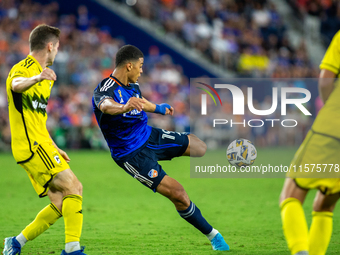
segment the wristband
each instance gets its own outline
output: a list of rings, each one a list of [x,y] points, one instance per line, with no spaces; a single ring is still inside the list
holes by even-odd
[[[155,113],[156,113],[160,114],[165,115],[166,111],[166,108],[170,109],[171,107],[169,104],[165,103],[161,104],[156,104],[156,108],[154,112]]]

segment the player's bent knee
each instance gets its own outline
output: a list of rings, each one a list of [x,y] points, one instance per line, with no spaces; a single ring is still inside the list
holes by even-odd
[[[70,190],[71,193],[74,194],[82,196],[83,188],[82,184],[77,178],[73,181],[72,188]]]
[[[333,212],[335,207],[335,203],[334,205],[325,205],[321,203],[318,202],[314,202],[313,205],[313,211],[318,212]]]
[[[338,201],[339,197],[339,195],[338,194],[328,195],[324,195],[319,192],[318,192],[314,200],[313,205],[313,211],[318,212],[333,212],[335,208],[336,202]]]
[[[78,194],[76,194],[82,196],[83,191],[83,187],[82,183],[78,180],[78,185],[77,190],[78,188]]]
[[[72,171],[70,169],[59,173],[50,185],[52,186],[51,188],[55,189],[61,192],[62,192],[63,196],[74,194],[82,196],[83,187],[81,183]]]
[[[201,141],[199,148],[199,152],[197,153],[199,153],[199,157],[203,157],[205,154],[207,150],[207,146],[205,142]]]
[[[181,205],[187,207],[189,207],[190,203],[188,196],[185,191],[184,188],[180,188],[182,189],[175,189],[171,191],[170,199],[176,206]]]
[[[288,197],[284,195],[286,194],[281,193],[279,199],[279,206],[281,206],[282,202]]]

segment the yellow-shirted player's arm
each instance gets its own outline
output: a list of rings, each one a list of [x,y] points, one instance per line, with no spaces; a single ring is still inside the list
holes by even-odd
[[[336,75],[335,73],[326,69],[322,69],[319,76],[318,86],[320,98],[321,98],[323,102],[324,104],[334,89],[334,82]]]
[[[332,92],[334,88],[334,80],[336,76],[340,73],[340,30],[333,38],[331,43],[326,52],[322,61],[320,65],[321,72],[319,78],[319,92],[320,96],[324,103],[325,103],[329,96]]]
[[[336,33],[336,34],[333,38],[331,43],[328,48],[324,56],[320,65],[320,70],[325,69],[330,71],[338,75],[340,70],[340,31]]]
[[[51,69],[47,68],[45,68],[40,74],[35,76],[29,77],[23,77],[25,76],[19,77],[14,77],[12,80],[12,90],[17,93],[21,93],[27,90],[32,87],[36,83],[46,79],[47,80],[56,80],[56,76],[55,72]]]

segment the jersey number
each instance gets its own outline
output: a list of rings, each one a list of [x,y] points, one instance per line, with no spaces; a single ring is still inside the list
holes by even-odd
[[[171,135],[168,134],[173,133],[171,132],[163,129],[161,130],[165,133],[163,134],[162,135],[162,139],[168,138],[169,139],[175,140],[175,136]]]

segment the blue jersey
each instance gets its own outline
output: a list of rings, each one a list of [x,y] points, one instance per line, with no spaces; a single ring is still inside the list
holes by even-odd
[[[116,103],[125,104],[132,97],[142,98],[141,92],[138,84],[129,84],[129,86],[124,85],[116,78],[111,75],[109,77],[103,80],[96,88],[92,99],[93,109],[99,126],[103,134],[110,149],[112,158],[117,160],[133,152],[141,147],[147,141],[150,136],[152,128],[146,124],[148,119],[145,111],[139,111],[135,109],[127,113],[116,115],[105,114],[100,111],[100,104],[106,99],[113,99]]]

